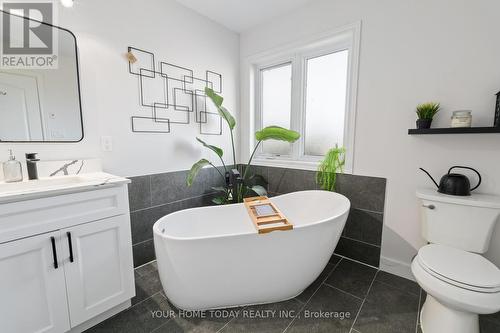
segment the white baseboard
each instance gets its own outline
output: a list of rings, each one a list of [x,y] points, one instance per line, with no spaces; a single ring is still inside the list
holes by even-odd
[[[411,271],[411,264],[403,262],[390,258],[384,257],[382,256],[380,260],[380,270],[399,276],[408,279],[415,281],[415,279]]]

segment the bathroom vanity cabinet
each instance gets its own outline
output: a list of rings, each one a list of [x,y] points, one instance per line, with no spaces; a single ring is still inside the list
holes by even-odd
[[[0,203],[0,331],[5,332],[79,332],[130,306],[130,299],[135,295],[127,185],[128,180],[122,178],[122,181],[77,189],[72,193],[62,193],[24,200],[17,200]]]

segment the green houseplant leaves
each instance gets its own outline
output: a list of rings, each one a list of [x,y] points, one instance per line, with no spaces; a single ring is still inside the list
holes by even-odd
[[[211,150],[216,153],[219,157],[222,157],[223,155],[223,150],[220,148],[216,146],[210,145],[205,142],[199,138],[197,136],[196,140],[202,144],[205,147]]]
[[[261,142],[269,140],[274,140],[283,141],[287,142],[292,143],[296,141],[300,138],[300,134],[298,132],[281,127],[277,126],[268,126],[259,131],[255,132],[255,138],[257,142],[246,166],[245,170],[243,174],[243,179],[247,179],[248,170],[250,170],[250,166],[253,158]],[[238,192],[242,195],[244,195],[244,187]],[[238,202],[244,200],[242,196],[238,197]],[[261,189],[257,188],[256,194]]]
[[[257,142],[247,164],[244,174],[243,178],[245,179],[250,166],[252,160],[261,142],[269,140],[274,140],[283,141],[287,142],[292,143],[296,141],[300,138],[300,134],[298,132],[281,127],[277,126],[268,126],[259,131],[255,132],[255,138]]]
[[[213,89],[206,87],[205,89],[205,93],[212,101],[216,107],[218,111],[218,112],[223,119],[225,119],[231,131],[235,128],[236,124],[235,118],[231,115],[231,114],[226,108],[222,106],[223,99],[224,98],[219,95],[213,91]]]
[[[255,135],[257,142],[269,140],[273,140],[284,141],[292,143],[296,141],[300,138],[300,134],[298,132],[281,127],[277,126],[268,126],[259,131],[256,132]]]
[[[319,166],[316,175],[316,181],[319,186],[324,190],[331,191],[335,191],[337,172],[343,172],[343,168],[345,164],[345,148],[336,146],[328,151]]]
[[[420,104],[416,107],[416,111],[418,119],[432,120],[436,114],[440,111],[441,108],[440,103],[434,102],[429,102]]]
[[[199,172],[203,167],[207,165],[211,165],[211,164],[208,160],[204,159],[200,159],[199,161],[194,164],[193,165],[188,173],[186,181],[188,186],[191,186],[194,180]]]
[[[296,141],[300,138],[300,133],[277,126],[269,126],[255,133],[256,145],[251,155],[242,177],[243,181],[236,189],[229,186],[226,182],[226,176],[207,159],[201,159],[192,166],[188,174],[186,181],[188,186],[191,186],[195,178],[203,167],[210,165],[218,172],[226,185],[222,187],[211,188],[221,194],[212,200],[215,204],[223,204],[243,201],[243,197],[248,196],[260,196],[267,195],[266,187],[267,183],[263,177],[255,175],[248,177],[248,172],[252,160],[261,142],[269,140],[277,140],[292,143]],[[212,101],[219,114],[226,122],[229,128],[230,132],[233,155],[233,162],[236,167],[236,158],[233,131],[236,125],[236,120],[226,108],[222,104],[225,99],[206,86],[205,91],[206,96]],[[219,147],[209,144],[197,137],[196,139],[205,147],[213,152],[220,158],[225,172],[227,173],[228,169],[225,164],[223,159],[224,151]]]
[[[214,90],[210,88],[206,87],[205,88],[205,93],[212,101],[215,105],[217,107],[221,107],[224,99],[223,98],[223,97],[214,92]]]

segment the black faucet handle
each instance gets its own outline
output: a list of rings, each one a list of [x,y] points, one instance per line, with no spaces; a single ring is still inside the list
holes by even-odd
[[[235,181],[236,182],[240,182],[240,184],[243,180],[242,177],[240,173],[237,169],[232,169],[231,171],[232,177]]]
[[[36,156],[38,153],[26,153],[25,155],[27,160],[34,161],[39,161]]]

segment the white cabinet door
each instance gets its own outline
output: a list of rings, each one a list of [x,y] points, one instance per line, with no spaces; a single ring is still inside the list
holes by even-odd
[[[61,255],[60,232],[56,232],[43,234],[6,243],[0,245],[0,332],[19,333],[64,332],[70,329],[65,284],[65,278]]]
[[[130,225],[129,215],[122,215],[61,230],[62,237],[67,259],[64,266],[65,271],[71,326],[74,327],[103,312],[132,298],[135,292],[134,283]]]

